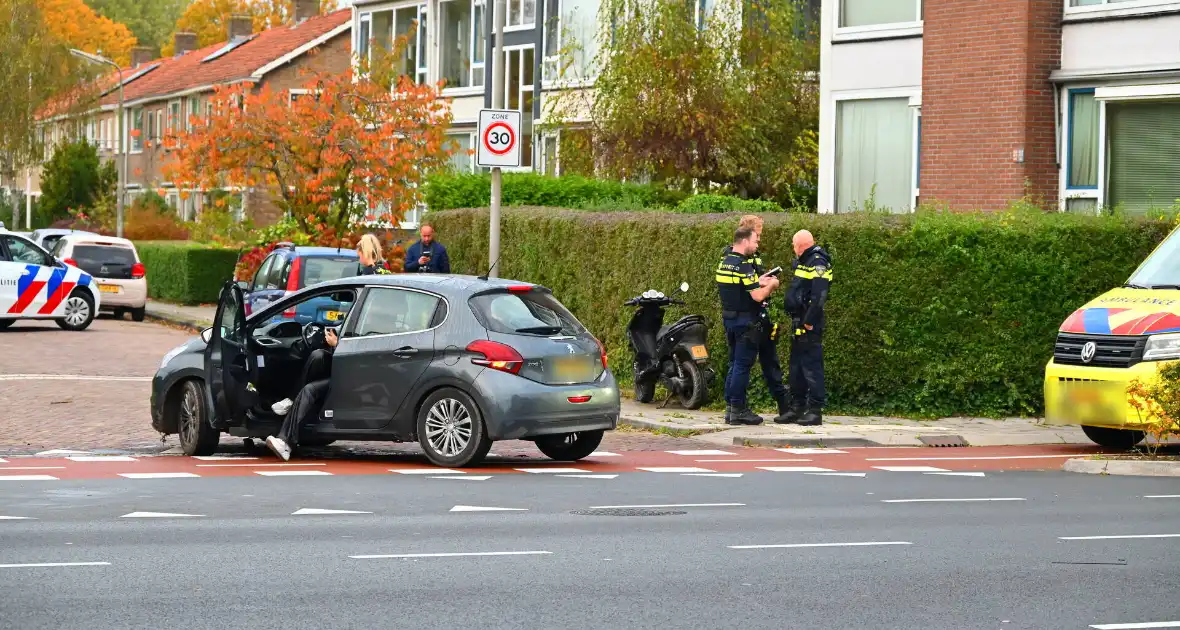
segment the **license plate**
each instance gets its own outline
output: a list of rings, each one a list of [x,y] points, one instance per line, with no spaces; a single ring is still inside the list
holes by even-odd
[[[1052,420],[1083,424],[1087,423],[1102,424],[1120,423],[1124,421],[1126,395],[1122,384],[1117,382],[1087,381],[1067,381],[1058,384]]]
[[[691,354],[694,359],[703,359],[708,358],[708,353],[707,348],[703,345],[696,345],[691,348]]]
[[[344,317],[344,313],[340,311],[326,311],[324,314],[326,320],[332,322],[338,321]]]
[[[99,289],[101,293],[119,293],[120,289],[117,285],[104,284],[100,284]]]
[[[571,382],[580,382],[589,379],[591,375],[588,366],[588,362],[582,357],[563,357],[554,360],[554,375],[558,381]]]

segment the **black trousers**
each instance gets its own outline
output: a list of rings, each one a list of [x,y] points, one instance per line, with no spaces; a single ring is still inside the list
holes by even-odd
[[[824,377],[822,333],[817,331],[809,331],[802,335],[793,336],[791,344],[788,382],[793,405],[797,408],[807,405],[811,409],[818,411],[822,409],[826,403],[826,393]]]
[[[325,350],[317,349],[309,357],[304,369],[301,389],[294,399],[292,406],[285,418],[278,436],[292,448],[297,446],[300,428],[316,418],[326,399],[330,383],[332,354]]]

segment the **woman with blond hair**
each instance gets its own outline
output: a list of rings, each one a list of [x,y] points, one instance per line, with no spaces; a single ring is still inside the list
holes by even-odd
[[[389,274],[391,273],[382,253],[382,249],[378,239],[373,233],[367,233],[361,237],[356,249],[360,262],[361,267],[359,275]]]

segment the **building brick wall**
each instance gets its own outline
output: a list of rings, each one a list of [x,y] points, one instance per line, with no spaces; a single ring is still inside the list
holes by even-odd
[[[1053,89],[1047,77],[1060,63],[1062,2],[1058,0],[996,0],[984,3],[973,0],[934,0],[924,5],[921,189],[923,202],[944,204],[955,210],[1000,210],[1027,193],[1051,200],[1056,198],[1057,182]],[[1023,163],[1017,162],[1012,153],[1023,149]]]

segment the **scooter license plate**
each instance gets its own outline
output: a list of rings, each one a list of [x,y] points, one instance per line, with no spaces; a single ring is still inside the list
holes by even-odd
[[[691,348],[691,353],[694,359],[703,359],[708,358],[708,353],[707,348],[703,345],[696,345]]]

